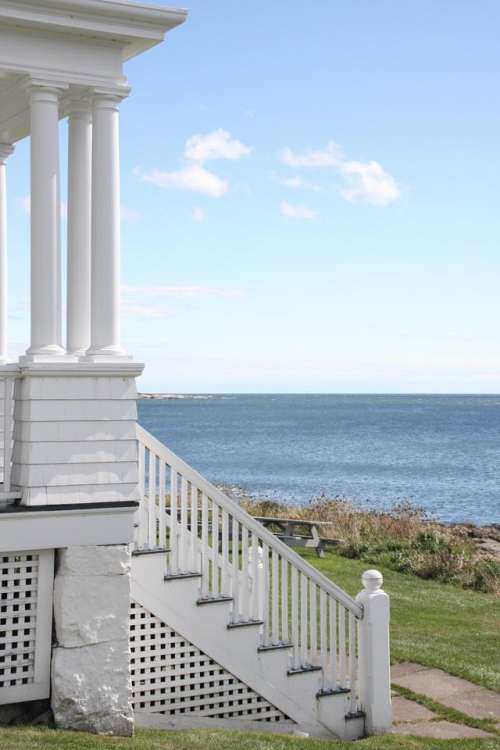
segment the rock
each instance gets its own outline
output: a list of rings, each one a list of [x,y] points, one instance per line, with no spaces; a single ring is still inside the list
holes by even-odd
[[[134,727],[133,713],[130,698],[131,690],[129,670],[129,648],[128,637],[119,640],[76,648],[65,648],[57,647],[53,650],[52,665],[52,708],[57,726],[62,728],[75,729],[100,734],[127,736],[132,736]]]
[[[105,576],[126,575],[130,573],[131,561],[130,550],[127,545],[111,545],[107,546],[74,546],[60,550],[58,556],[58,575],[73,576]]]
[[[67,648],[84,646],[127,637],[128,631],[130,580],[128,575],[104,576],[63,575],[59,573],[56,577],[54,588],[54,614],[57,641],[59,645]]]

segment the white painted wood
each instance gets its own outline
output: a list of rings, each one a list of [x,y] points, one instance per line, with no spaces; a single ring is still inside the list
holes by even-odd
[[[8,293],[7,274],[7,195],[6,162],[8,157],[13,153],[14,149],[10,143],[0,143],[0,365],[4,364],[8,361],[7,334],[7,317],[8,313],[7,298]]]
[[[169,568],[171,573],[177,573],[181,562],[179,554],[178,543],[178,476],[177,471],[171,468],[170,483],[170,543]]]
[[[390,678],[390,658],[389,635],[390,604],[388,595],[382,590],[383,578],[379,571],[370,570],[363,573],[362,580],[364,588],[357,596],[357,602],[363,606],[364,616],[359,625],[359,695],[361,705],[366,714],[366,730],[372,734],[379,734],[391,731],[392,717]]]
[[[93,101],[92,172],[92,241],[91,284],[91,344],[87,355],[93,359],[101,357],[112,360],[125,355],[120,343],[120,191],[118,131],[119,123],[118,107],[121,97],[103,93],[95,93]]]
[[[294,568],[302,572],[319,586],[323,588],[357,617],[362,617],[362,610],[350,596],[307,562],[292,549],[282,542],[271,532],[247,513],[236,503],[209,482],[185,462],[177,456],[152,435],[137,424],[137,439],[151,449],[169,466],[176,467],[177,471],[213,499],[221,509],[225,508],[247,531],[254,532],[272,549],[276,549],[282,557],[288,560]]]
[[[90,296],[91,244],[91,182],[92,160],[92,123],[89,101],[84,99],[71,99],[68,112],[68,224],[67,255],[67,350],[71,355],[83,356],[90,344]]]
[[[290,638],[288,608],[289,596],[288,573],[289,562],[285,558],[281,557],[281,640],[284,642],[288,642]]]
[[[61,343],[61,278],[59,165],[59,137],[58,130],[60,89],[42,85],[36,85],[31,88],[31,231],[31,344],[27,351],[28,359],[44,359],[63,354]]]
[[[118,506],[111,508],[107,507],[99,508],[60,510],[47,510],[42,507],[26,512],[15,512],[3,513],[1,517],[0,552],[10,551],[13,546],[19,551],[31,550],[37,547],[41,549],[52,549],[76,545],[124,544],[132,542],[133,532],[133,521],[135,506]]]
[[[280,630],[279,625],[279,558],[276,550],[272,550],[272,570],[271,591],[272,605],[271,603],[272,617],[272,626],[271,641],[274,643],[278,643]]]
[[[50,665],[52,634],[52,600],[54,561],[53,550],[17,550],[13,552],[4,552],[0,561],[0,578],[2,594],[1,615],[3,624],[0,636],[0,644],[2,656],[2,668],[0,676],[0,704],[50,697]]]

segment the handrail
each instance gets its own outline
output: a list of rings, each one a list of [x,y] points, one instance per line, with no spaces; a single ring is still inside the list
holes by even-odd
[[[233,500],[227,496],[141,426],[137,423],[137,439],[160,458],[190,481],[194,482],[198,489],[215,499],[222,509],[227,511],[250,532],[255,533],[271,550],[275,550],[287,561],[353,614],[358,620],[363,618],[363,609],[356,601],[313,566],[308,563],[298,554],[244,510]]]

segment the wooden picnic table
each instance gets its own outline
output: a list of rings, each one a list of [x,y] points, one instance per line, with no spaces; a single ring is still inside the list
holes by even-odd
[[[301,547],[314,549],[319,557],[324,557],[324,550],[329,547],[335,546],[342,542],[342,539],[324,537],[320,535],[321,527],[332,526],[332,522],[312,520],[269,517],[270,516],[260,517],[254,518],[270,530],[282,541],[291,547]]]

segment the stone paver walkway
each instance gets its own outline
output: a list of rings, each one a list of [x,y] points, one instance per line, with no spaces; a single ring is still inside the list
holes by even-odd
[[[415,663],[402,663],[393,666],[391,671],[393,684],[406,688],[416,693],[420,693],[445,706],[459,711],[472,718],[487,719],[498,723],[500,719],[500,695],[462,679],[453,676],[441,670],[428,668]],[[438,719],[438,715],[418,703],[396,695],[393,699],[393,708],[394,734],[408,734],[445,739],[454,739],[493,736],[482,730]]]

